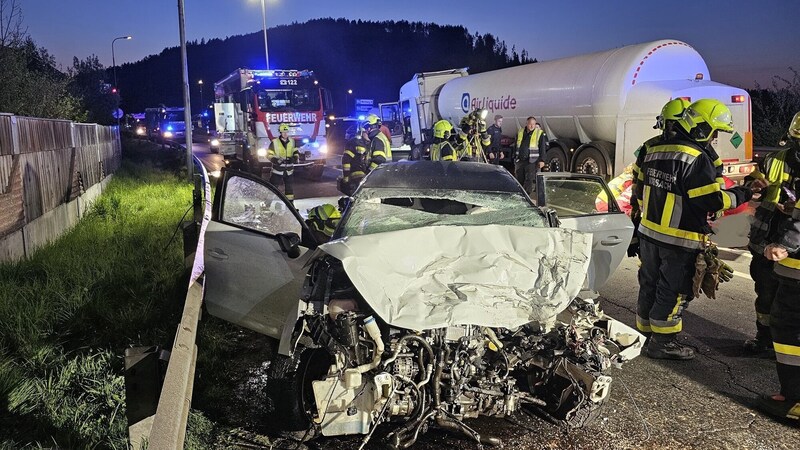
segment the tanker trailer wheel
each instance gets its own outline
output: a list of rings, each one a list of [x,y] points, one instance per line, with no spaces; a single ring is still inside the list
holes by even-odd
[[[550,172],[560,172],[568,170],[567,159],[566,153],[564,151],[561,147],[556,146],[551,148],[547,150],[546,158],[546,162],[548,166]]]
[[[575,160],[574,167],[574,172],[578,173],[587,174],[598,175],[604,178],[609,176],[605,157],[599,149],[589,146],[580,151]]]

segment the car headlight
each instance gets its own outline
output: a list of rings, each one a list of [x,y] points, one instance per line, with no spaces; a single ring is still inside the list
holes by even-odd
[[[267,155],[267,149],[265,148],[258,148],[257,151],[257,156],[260,157],[266,157]]]
[[[217,147],[221,144],[220,143],[218,139],[213,139],[210,141],[210,145],[213,147]]]
[[[170,131],[166,131],[163,133],[163,137],[168,138],[169,138],[173,137],[173,133]]]
[[[321,145],[319,148],[319,152],[323,154],[327,153],[327,145]]]
[[[136,134],[139,135],[144,135],[145,133],[145,129],[141,127],[139,127],[138,129],[137,127]]]

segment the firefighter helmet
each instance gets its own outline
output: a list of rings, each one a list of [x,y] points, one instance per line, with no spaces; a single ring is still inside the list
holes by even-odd
[[[289,125],[285,123],[283,123],[279,125],[279,132],[289,132]]]
[[[366,122],[367,126],[372,127],[376,127],[381,125],[381,120],[377,115],[373,114],[369,114],[366,119]]]
[[[794,115],[792,122],[789,127],[788,132],[789,137],[796,139],[800,139],[800,111]]]
[[[321,232],[329,237],[333,234],[341,218],[341,214],[337,207],[331,204],[325,204],[314,207],[308,210],[308,219],[307,223],[313,228]]]
[[[677,121],[681,119],[686,108],[690,106],[690,102],[685,98],[681,97],[668,101],[661,110],[661,114],[657,118],[657,122],[654,128],[664,130],[667,120]]]
[[[682,117],[678,122],[684,130],[688,132],[691,138],[698,142],[707,142],[714,136],[716,131],[729,132],[733,132],[733,124],[732,115],[730,109],[720,101],[713,99],[702,99],[693,103],[686,108]]]
[[[438,121],[434,124],[433,131],[433,136],[436,138],[445,139],[449,139],[450,135],[452,134],[453,128],[452,124],[448,121],[443,119]]]

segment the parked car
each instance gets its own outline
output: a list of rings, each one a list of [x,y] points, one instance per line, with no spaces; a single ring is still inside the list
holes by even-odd
[[[253,175],[224,169],[215,193],[212,219],[205,234],[206,304],[210,314],[278,339],[278,356],[271,362],[267,393],[274,410],[274,423],[305,436],[363,434],[367,441],[378,424],[392,422],[388,443],[400,449],[410,446],[429,425],[462,433],[485,444],[499,444],[495,437],[479,435],[463,421],[483,415],[506,416],[528,406],[577,427],[593,420],[608,397],[611,380],[606,369],[638,356],[645,337],[603,313],[591,294],[606,282],[624,255],[633,230],[630,220],[611,202],[608,212],[595,210],[596,195],[608,189],[601,177],[566,173],[539,174],[536,205],[507,170],[487,164],[462,162],[407,161],[382,165],[370,173],[345,205],[343,216],[329,243],[315,242],[301,215],[275,187]]]

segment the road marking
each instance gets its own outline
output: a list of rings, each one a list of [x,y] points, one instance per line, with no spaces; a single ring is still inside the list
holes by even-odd
[[[737,276],[753,281],[750,275],[742,272],[734,271],[733,270],[733,274],[736,276]]]

